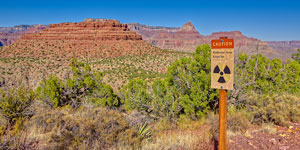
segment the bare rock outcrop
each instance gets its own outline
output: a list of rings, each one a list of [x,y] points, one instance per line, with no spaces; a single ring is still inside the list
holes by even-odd
[[[192,32],[197,32],[197,31],[194,26],[189,20],[187,23],[183,25],[180,29],[181,31]]]

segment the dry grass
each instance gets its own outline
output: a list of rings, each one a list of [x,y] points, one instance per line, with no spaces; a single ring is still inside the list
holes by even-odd
[[[299,122],[300,120],[300,98],[296,96],[287,94],[261,95],[253,93],[249,98],[248,100],[247,107],[248,111],[253,115],[252,122],[253,123],[259,124],[266,123],[273,123],[277,125],[285,126],[289,126],[290,122]]]
[[[210,145],[209,143],[210,141],[210,137],[209,133],[205,132],[203,134],[199,134],[192,131],[172,131],[168,132],[166,132],[162,133],[153,140],[149,140],[143,143],[142,150],[153,150],[151,149],[160,150],[176,149],[179,150],[193,150],[205,148],[209,149]]]
[[[141,149],[144,150],[170,150],[168,149],[177,150],[198,150],[213,149],[212,139],[212,135],[209,129],[211,125],[207,125],[204,120],[193,121],[185,118],[181,118],[177,124],[172,123],[166,120],[160,121],[162,122],[156,123],[153,127],[153,133],[154,131],[153,137],[147,140],[143,141]]]
[[[129,126],[129,122],[125,118],[124,114],[117,111],[98,107],[86,106],[78,109],[64,108],[49,110],[45,109],[39,112],[28,121],[25,123],[28,138],[39,141],[40,148],[47,149],[111,149],[121,147],[119,146],[135,149],[140,147],[142,139],[139,135],[137,129]]]
[[[273,123],[265,123],[261,124],[260,128],[255,131],[260,132],[267,132],[271,134],[276,134],[277,133],[277,129],[275,128]]]

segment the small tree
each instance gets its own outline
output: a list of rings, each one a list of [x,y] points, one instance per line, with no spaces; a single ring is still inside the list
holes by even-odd
[[[64,85],[61,80],[54,76],[50,76],[48,80],[44,80],[39,84],[41,85],[37,88],[38,98],[40,99],[50,106],[56,108],[56,107],[64,105],[66,103],[66,99],[64,99],[63,95],[63,91]]]
[[[178,92],[179,96],[177,100],[179,105],[183,108],[182,112],[192,117],[200,117],[204,115],[207,111],[214,107],[217,101],[217,92],[210,88],[210,68],[211,62],[210,58],[211,50],[209,44],[205,44],[197,47],[193,57],[189,58],[183,58],[179,60],[174,63],[168,68],[166,80],[168,86],[172,89]]]
[[[180,96],[178,91],[176,88],[168,86],[167,82],[165,80],[157,79],[152,85],[153,97],[152,106],[155,114],[159,115],[158,116],[170,118],[177,118],[180,114],[183,109],[183,107],[179,102],[179,96]]]
[[[127,110],[131,110],[135,109],[140,111],[149,112],[152,110],[151,105],[151,97],[147,87],[147,82],[138,78],[136,79],[130,80],[129,83],[122,88],[122,92],[124,96],[124,100],[125,106]]]

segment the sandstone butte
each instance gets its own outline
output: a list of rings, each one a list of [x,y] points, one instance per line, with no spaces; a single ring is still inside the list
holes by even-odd
[[[262,41],[258,39],[248,37],[244,35],[239,31],[225,32],[215,32],[210,35],[206,36],[200,34],[195,28],[193,24],[190,21],[181,27],[168,27],[154,26],[142,25],[138,23],[127,24],[131,31],[134,31],[142,35],[143,39],[148,42],[162,49],[171,49],[179,51],[193,52],[199,44],[210,44],[212,39],[219,39],[219,37],[227,37],[235,40],[235,53],[236,55],[242,52],[252,55],[253,54],[262,54],[270,58],[280,58],[285,61],[290,58],[292,53],[295,53],[297,48],[300,48],[300,41],[286,42],[268,42]]]
[[[127,24],[121,24],[118,20],[98,19],[86,19],[85,21],[77,23],[68,23],[50,24],[49,27],[37,33],[32,33],[21,36],[21,38],[14,43],[4,47],[2,51],[3,53],[1,57],[15,57],[19,56],[42,57],[63,57],[70,58],[74,57],[81,58],[86,57],[95,58],[111,57],[129,55],[140,55],[148,53],[159,53],[159,49],[156,47],[142,40],[142,36],[129,30]]]

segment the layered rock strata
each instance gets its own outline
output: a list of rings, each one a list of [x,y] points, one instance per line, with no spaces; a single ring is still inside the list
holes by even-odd
[[[217,32],[207,36],[202,35],[197,31],[192,23],[190,22],[184,24],[181,28],[175,27],[164,27],[150,26],[142,25],[137,23],[129,24],[130,30],[134,31],[142,35],[143,39],[152,44],[160,48],[165,49],[170,49],[179,51],[192,52],[194,51],[196,47],[200,44],[210,44],[212,39],[218,39],[221,37],[226,37],[231,38],[235,40],[235,51],[236,57],[240,53],[244,52],[251,55],[254,54],[262,54],[270,58],[281,58],[284,60],[290,59],[290,54],[282,55],[280,51],[275,48],[270,47],[268,42],[265,42],[254,38],[250,38],[244,35],[240,31],[224,32]]]
[[[87,19],[83,22],[75,23],[70,23],[50,24],[49,27],[37,33],[27,34],[23,36],[16,42],[3,48],[4,55],[8,57],[21,56],[48,57],[46,56],[65,57],[95,57],[99,58],[129,55],[140,55],[156,51],[159,49],[142,40],[142,36],[129,30],[127,24],[121,24],[118,20],[96,19]]]

